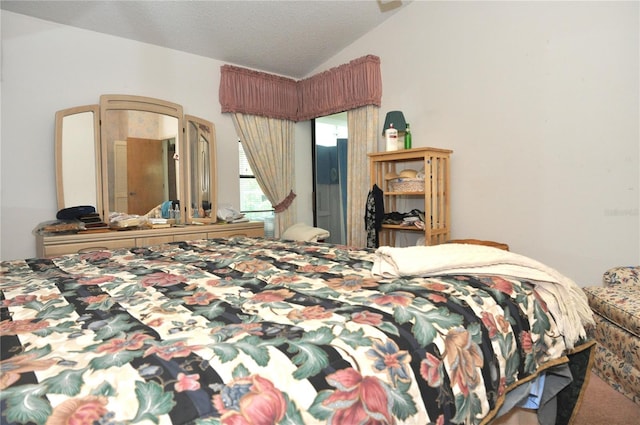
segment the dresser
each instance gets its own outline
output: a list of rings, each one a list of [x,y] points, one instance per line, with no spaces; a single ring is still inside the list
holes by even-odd
[[[50,236],[36,235],[36,251],[38,257],[52,257],[67,254],[86,252],[108,249],[131,248],[197,239],[214,238],[225,238],[238,236],[255,237],[264,237],[264,222],[245,222],[243,223],[189,225],[159,229],[123,230],[94,233],[82,233]]]

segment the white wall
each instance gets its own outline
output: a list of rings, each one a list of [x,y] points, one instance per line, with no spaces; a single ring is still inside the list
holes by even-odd
[[[401,108],[411,123],[415,145],[453,148],[452,190],[453,237],[490,239],[509,243],[512,250],[541,260],[585,285],[599,282],[603,271],[615,265],[640,263],[639,172],[639,4],[635,2],[414,2],[310,74],[325,70],[366,54],[381,56],[384,94],[381,112]],[[1,259],[29,257],[35,254],[32,230],[37,223],[54,218],[56,209],[53,154],[54,111],[98,101],[99,94],[116,93],[152,96],[183,104],[186,113],[209,119],[216,125],[219,173],[219,202],[238,204],[236,136],[230,116],[221,114],[218,99],[219,61],[55,24],[2,11],[2,116],[0,188]],[[298,167],[296,171],[298,218],[311,223],[309,122],[296,125]]]
[[[216,126],[218,165],[218,202],[239,206],[238,159],[238,139],[230,115],[221,113],[218,96],[221,62],[199,56],[40,20],[14,13],[1,11],[2,65],[0,201],[0,258],[5,260],[35,256],[35,239],[31,232],[38,223],[54,219],[57,211],[55,184],[54,151],[54,116],[56,111],[75,106],[98,103],[100,94],[128,94],[154,97],[181,104],[185,113],[211,120]],[[301,147],[297,155],[298,161],[306,161],[305,167],[297,173],[303,181],[297,190],[297,211],[311,225],[310,124],[305,122],[296,125],[296,137]]]
[[[639,2],[430,2],[416,1],[318,68],[314,73],[369,53],[381,57],[383,92],[380,122],[388,110],[401,109],[412,127],[414,145],[452,148],[452,237],[457,238],[477,238],[507,242],[513,251],[531,256],[567,274],[583,286],[600,282],[603,271],[615,265],[640,264],[639,187],[639,118]]]

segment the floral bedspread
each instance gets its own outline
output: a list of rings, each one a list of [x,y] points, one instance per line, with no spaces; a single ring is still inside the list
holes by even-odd
[[[476,424],[493,415],[508,390],[552,364],[566,361],[563,339],[530,282],[503,276],[451,275],[427,278],[382,279],[370,273],[374,252],[332,245],[245,238],[188,241],[146,248],[93,252],[48,259],[34,259],[3,262],[0,267],[1,347],[0,406],[2,423],[189,424],[440,424],[455,423]]]

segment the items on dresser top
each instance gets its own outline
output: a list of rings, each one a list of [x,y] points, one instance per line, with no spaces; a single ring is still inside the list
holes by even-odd
[[[72,220],[84,216],[95,214],[96,210],[94,206],[84,205],[80,206],[75,206],[62,209],[57,212],[56,217],[57,219],[66,220]]]
[[[102,220],[100,216],[96,211],[95,207],[86,205],[87,206],[77,206],[60,209],[56,215],[56,218],[63,221],[78,221],[82,224],[80,230],[93,230],[95,231],[103,229],[108,229],[109,225]]]

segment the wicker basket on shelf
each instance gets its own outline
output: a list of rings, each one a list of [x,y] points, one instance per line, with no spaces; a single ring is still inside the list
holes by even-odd
[[[390,190],[394,192],[423,192],[425,185],[424,179],[412,178],[398,178],[400,179],[390,180],[389,183]]]

